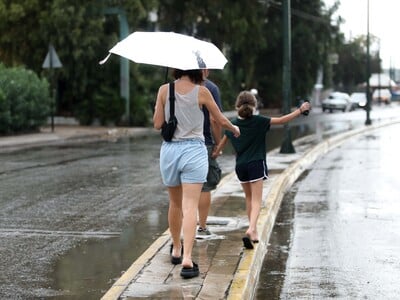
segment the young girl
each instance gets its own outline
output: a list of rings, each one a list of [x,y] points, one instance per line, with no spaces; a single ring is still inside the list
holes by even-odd
[[[238,95],[235,106],[238,112],[238,117],[231,122],[240,128],[241,136],[236,138],[231,132],[227,131],[219,144],[213,151],[213,157],[217,157],[229,139],[236,153],[236,164],[235,171],[245,194],[247,215],[249,220],[249,226],[243,239],[244,246],[248,249],[253,249],[253,243],[257,243],[259,239],[257,229],[257,223],[261,207],[263,184],[263,180],[267,179],[268,173],[266,162],[266,149],[265,136],[271,125],[280,124],[284,124],[299,116],[304,112],[310,110],[310,104],[307,102],[303,103],[297,110],[280,117],[267,117],[259,115],[253,115],[256,108],[257,101],[253,94],[248,91],[243,91]]]

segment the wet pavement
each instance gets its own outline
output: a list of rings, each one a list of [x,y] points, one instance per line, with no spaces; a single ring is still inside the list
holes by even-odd
[[[127,196],[116,195],[104,209],[95,214],[100,217],[109,213],[106,209],[117,212],[126,211],[128,215],[116,217],[112,222],[108,221],[107,229],[94,227],[95,233],[84,229],[88,227],[78,228],[85,223],[79,222],[80,214],[75,214],[73,222],[78,221],[74,230],[53,230],[50,235],[46,230],[31,232],[30,228],[24,229],[16,229],[11,232],[2,232],[2,237],[11,236],[18,233],[25,241],[36,243],[38,236],[42,237],[42,241],[56,246],[65,241],[65,236],[73,237],[63,246],[76,249],[76,242],[83,242],[88,246],[80,247],[79,252],[91,253],[87,247],[96,247],[91,241],[94,235],[98,234],[97,240],[104,239],[97,247],[105,242],[113,243],[108,234],[119,234],[121,241],[127,249],[136,247],[141,244],[143,255],[136,260],[128,271],[124,272],[124,268],[120,264],[120,271],[124,273],[111,290],[115,291],[116,286],[123,287],[121,294],[130,291],[130,295],[120,295],[126,298],[156,297],[161,294],[165,298],[173,299],[198,298],[209,299],[214,291],[218,291],[222,298],[235,296],[239,299],[250,297],[254,290],[254,284],[260,271],[262,259],[266,251],[268,236],[274,222],[273,217],[267,219],[267,223],[263,223],[259,226],[265,229],[265,241],[257,246],[254,252],[243,251],[241,243],[241,237],[245,229],[244,205],[240,186],[233,177],[227,176],[215,194],[215,200],[212,207],[212,215],[217,217],[210,218],[215,223],[210,226],[215,234],[211,240],[197,241],[196,250],[202,276],[197,279],[182,282],[179,277],[179,267],[164,270],[167,279],[161,284],[160,278],[156,278],[159,274],[158,267],[169,266],[168,252],[169,242],[168,232],[153,235],[157,240],[148,247],[142,243],[125,244],[127,241],[120,232],[121,224],[128,218],[134,218],[136,214],[128,216],[135,208],[121,206],[121,199]],[[332,145],[339,141],[330,140],[330,145],[325,144],[312,152],[309,151],[320,144],[321,139],[331,135],[325,131],[318,133],[311,138],[296,141],[296,154],[288,156],[271,153],[268,159],[269,165],[273,173],[265,188],[266,202],[266,214],[273,216],[279,208],[279,203],[273,203],[273,199],[281,197],[282,193],[312,161]],[[75,127],[65,131],[61,134],[61,130],[55,133],[46,132],[41,136],[47,139],[35,142],[37,146],[48,143],[62,147],[68,139],[68,144],[86,142],[91,139],[98,140],[99,134],[104,141],[116,140],[121,136],[130,136],[135,129],[121,129],[123,132],[113,129],[98,128],[93,133],[93,128],[80,128],[78,136]],[[76,285],[82,285],[82,282],[94,280],[85,275],[85,270],[81,270],[82,276],[75,278],[56,277],[59,284],[60,291],[54,291],[38,286],[37,281],[33,281],[28,278],[20,278],[32,292],[31,298],[40,297],[48,297],[56,299],[78,299],[74,294],[68,295],[68,286],[64,286],[63,282],[74,281]],[[58,255],[60,249],[48,247],[44,247],[42,242],[35,246],[39,260],[31,261],[23,260],[18,262],[18,257],[23,258],[25,254],[21,251],[15,262],[20,271],[22,276],[30,272],[36,272],[42,275],[42,268],[49,268],[46,258],[47,254],[51,256]],[[0,139],[0,152],[12,151],[13,145],[19,144],[15,147],[30,147],[35,138],[28,142],[26,137],[13,137],[13,142],[6,145],[5,141],[10,139]],[[129,168],[122,159],[115,170],[115,162],[107,161],[97,161],[101,155],[96,154],[91,161],[95,164],[105,165],[105,169],[109,168],[113,172],[119,172],[120,168]],[[297,163],[299,159],[308,154],[308,161],[296,165],[293,178],[289,179],[286,173],[284,182],[280,176],[285,168],[293,163]],[[77,256],[72,255],[62,262],[63,267],[80,269],[79,262],[74,265],[74,261],[78,261],[85,255],[77,252]],[[132,268],[135,273],[136,279],[143,280],[144,284],[140,285],[143,290],[132,286],[135,281],[130,278],[128,283],[121,283],[121,279],[132,273]],[[154,296],[154,290],[146,291],[146,280],[150,280],[150,284],[158,282],[158,294]],[[103,265],[98,263],[93,256],[93,272],[101,273],[103,268],[108,268],[107,264]],[[113,252],[105,252],[105,257],[110,257],[111,260],[121,260],[118,249]],[[135,180],[130,177],[125,177],[114,183],[119,185],[124,182],[133,187]],[[7,178],[8,171],[18,169],[20,162],[14,165],[7,165],[3,178]],[[162,216],[154,216],[142,220],[148,219],[149,223],[142,222],[144,229],[148,224],[151,229],[151,222],[158,218],[162,223]],[[92,182],[99,187],[105,184],[104,179],[100,178]],[[147,129],[140,133],[143,137],[151,133],[159,133]],[[103,191],[107,193],[115,191],[115,187],[110,189],[106,186]],[[11,291],[17,287],[9,283],[7,288]],[[152,264],[155,270],[142,268]],[[2,254],[10,248],[1,246]],[[347,122],[343,121],[343,128],[348,128]],[[20,213],[23,212],[22,199],[19,203],[21,207]],[[271,186],[278,186],[274,191],[269,190]],[[99,299],[93,296],[80,299]],[[68,220],[68,215],[61,215],[64,220]],[[89,152],[99,147],[94,144],[94,149],[88,148]],[[34,172],[28,178],[36,178]],[[31,184],[27,186],[35,187],[33,179]],[[225,256],[228,248],[231,255]],[[259,266],[254,267],[254,259]],[[159,197],[165,198],[161,191]],[[76,165],[80,169],[79,159]],[[40,227],[45,223],[36,223]],[[142,274],[147,274],[143,278],[139,278]],[[56,207],[56,202],[49,206]],[[85,162],[84,168],[90,165]],[[97,189],[96,193],[104,193]],[[73,271],[65,274],[73,275]],[[207,289],[208,285],[215,289]],[[83,189],[82,193],[89,192]],[[73,160],[68,160],[68,164],[72,162]],[[150,210],[148,214],[154,214]],[[3,228],[9,228],[6,224]],[[99,293],[92,291],[94,295]],[[129,257],[122,259],[126,261]],[[226,275],[228,271],[233,272]],[[19,245],[15,245],[17,250]],[[4,278],[7,274],[2,274]],[[332,135],[337,134],[333,131]],[[50,204],[47,200],[46,205]],[[245,297],[243,293],[247,293]]]
[[[129,140],[122,143],[114,140],[117,135],[105,128],[57,127],[55,132],[1,138],[0,176],[0,263],[2,270],[0,276],[0,299],[38,299],[42,297],[61,299],[99,299],[109,285],[112,271],[116,274],[127,267],[136,256],[132,255],[132,249],[142,253],[151,244],[152,240],[141,243],[127,243],[127,236],[139,236],[143,231],[157,238],[159,230],[155,223],[166,229],[167,221],[158,212],[167,206],[165,189],[160,185],[149,185],[142,182],[159,181],[151,174],[159,174],[159,167],[152,162],[159,156],[158,134],[152,139],[148,132],[139,140]],[[127,229],[127,224],[132,224],[132,219],[138,220],[139,226]],[[135,169],[140,170],[143,165],[147,167],[145,172],[131,172]],[[145,195],[149,198],[146,202],[133,200],[140,199]],[[109,254],[110,259],[104,262],[104,254]],[[142,130],[138,132],[135,127],[134,134],[141,134]],[[124,131],[117,136],[126,136]],[[114,253],[118,253],[117,258],[112,258]]]

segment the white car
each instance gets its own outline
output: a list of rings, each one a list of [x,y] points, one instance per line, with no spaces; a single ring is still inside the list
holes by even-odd
[[[373,93],[372,98],[373,100],[379,102],[379,103],[384,102],[385,104],[389,104],[391,101],[392,95],[389,89],[385,88],[386,89],[375,89]]]
[[[327,110],[331,112],[335,110],[340,110],[344,112],[348,110],[350,110],[351,103],[350,102],[350,97],[347,93],[339,92],[332,92],[326,99],[322,100],[322,109],[324,113]]]
[[[366,93],[364,92],[355,92],[350,95],[351,109],[352,110],[353,110],[357,108],[365,108],[367,103]]]

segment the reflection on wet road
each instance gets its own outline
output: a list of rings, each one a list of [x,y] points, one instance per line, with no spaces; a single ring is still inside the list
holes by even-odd
[[[297,183],[292,191],[296,195],[286,198],[274,230],[274,239],[271,239],[271,252],[265,259],[257,295],[257,299],[325,299],[329,298],[348,299],[397,299],[400,292],[400,258],[398,254],[400,250],[400,194],[397,168],[400,164],[398,131],[400,131],[400,125],[393,125],[351,140],[319,159],[308,173]],[[272,287],[268,287],[269,282],[275,282]]]

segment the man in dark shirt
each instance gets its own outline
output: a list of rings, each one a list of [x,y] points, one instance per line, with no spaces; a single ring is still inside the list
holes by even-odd
[[[214,146],[219,143],[222,135],[222,129],[210,116],[206,108],[203,108],[204,116],[204,126],[203,131],[208,152],[209,162],[209,169],[207,177],[207,181],[203,186],[198,208],[199,210],[199,225],[196,238],[203,238],[212,234],[211,233],[206,225],[208,215],[211,204],[211,191],[216,188],[221,178],[221,170],[216,160],[211,157]],[[203,72],[203,76],[205,80],[204,84],[210,91],[217,105],[222,112],[222,106],[220,96],[220,92],[218,86],[207,78],[209,74],[209,70],[205,69]]]

